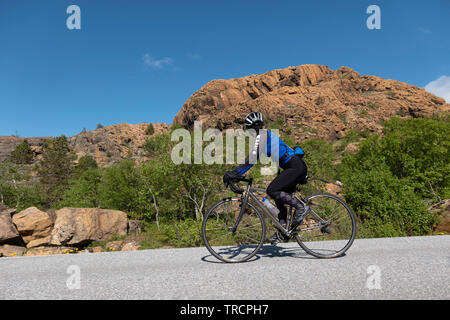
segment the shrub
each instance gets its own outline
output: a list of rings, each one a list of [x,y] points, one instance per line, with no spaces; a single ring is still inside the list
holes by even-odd
[[[73,174],[73,178],[77,178],[81,176],[84,172],[90,169],[94,169],[99,167],[95,159],[90,155],[84,155],[78,160],[78,164],[75,166]]]
[[[126,159],[118,163],[105,169],[103,175],[101,182],[98,188],[100,203],[101,208],[114,209],[131,212],[136,211],[138,192],[140,184],[140,176],[132,160]]]
[[[27,139],[25,139],[22,143],[18,144],[14,150],[11,154],[11,160],[16,164],[30,164],[33,159],[33,152],[29,144]]]
[[[306,140],[301,146],[305,153],[304,159],[308,167],[309,176],[312,177],[313,176],[325,179],[333,180],[336,174],[333,162],[336,160],[337,155],[333,149],[332,145],[333,144],[325,140]]]
[[[350,167],[347,167],[341,178],[344,184],[344,189],[345,198],[357,215],[369,236],[376,237],[409,236],[426,234],[430,232],[435,221],[434,214],[428,211],[423,201],[414,193],[414,189],[402,180],[394,176],[385,165],[368,171],[358,170],[354,170]]]
[[[143,148],[147,153],[150,156],[156,156],[169,152],[169,151],[171,147],[172,143],[170,139],[170,135],[167,133],[164,133],[148,138],[143,146]]]
[[[81,173],[78,178],[71,181],[67,190],[65,191],[63,199],[60,205],[60,207],[68,206],[69,207],[94,208],[99,207],[99,187],[101,180],[101,173],[99,169],[95,168],[88,168]]]
[[[152,123],[150,123],[147,128],[146,130],[146,134],[150,136],[154,134],[155,130],[154,132],[154,127]]]
[[[435,202],[450,195],[448,171],[450,173],[450,130],[449,121],[442,119],[393,119],[386,122],[383,136],[374,135],[361,142],[359,151],[354,154],[345,155],[339,168],[339,176],[344,185],[344,192],[345,198],[361,220],[366,233],[375,236],[424,235],[430,232],[435,221],[435,215],[425,206],[425,201]]]

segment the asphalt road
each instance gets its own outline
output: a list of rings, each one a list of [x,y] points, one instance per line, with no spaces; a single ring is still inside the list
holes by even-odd
[[[431,236],[423,237],[367,239],[357,239],[344,257],[333,259],[318,259],[307,255],[295,242],[277,246],[265,245],[256,258],[249,262],[238,264],[221,263],[209,254],[206,248],[166,249],[103,253],[85,253],[70,255],[36,256],[26,257],[0,258],[0,299],[290,299],[450,299],[450,236]]]

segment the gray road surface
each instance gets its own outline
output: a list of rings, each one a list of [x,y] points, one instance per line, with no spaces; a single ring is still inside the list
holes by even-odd
[[[131,252],[87,253],[72,255],[64,255],[0,258],[0,299],[290,299],[450,299],[450,236],[431,236],[423,237],[367,239],[357,239],[344,257],[333,259],[317,259],[308,255],[295,243],[276,246],[265,245],[253,261],[239,264],[229,264],[218,262],[204,247],[179,249],[144,250]]]

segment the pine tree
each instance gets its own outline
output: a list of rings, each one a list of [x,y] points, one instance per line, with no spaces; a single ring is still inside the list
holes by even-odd
[[[46,205],[50,207],[57,204],[62,198],[64,191],[66,190],[73,171],[73,165],[74,155],[70,152],[69,145],[67,138],[64,135],[53,139],[46,141],[41,161],[37,169],[38,174],[42,188],[46,195]]]
[[[29,144],[27,139],[25,139],[22,143],[18,144],[15,149],[11,154],[11,161],[16,164],[30,164],[33,159],[33,154],[34,154]]]

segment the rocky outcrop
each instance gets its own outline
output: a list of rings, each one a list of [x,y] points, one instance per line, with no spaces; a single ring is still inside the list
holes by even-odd
[[[34,162],[41,155],[45,141],[51,137],[39,137],[25,138],[13,136],[0,136],[0,161],[1,161],[7,158],[15,148],[19,143],[22,143],[26,138],[30,146],[34,153]]]
[[[203,121],[204,128],[211,127],[221,129],[241,127],[244,116],[251,111],[260,111],[268,121],[269,127],[271,121],[282,120],[281,129],[289,132],[297,142],[312,138],[339,139],[352,129],[380,133],[382,129],[381,122],[394,116],[405,117],[424,117],[450,110],[450,104],[446,104],[444,100],[418,87],[397,81],[361,74],[345,66],[335,70],[323,65],[302,65],[234,79],[210,81],[187,100],[172,122],[187,128],[192,128],[195,120]],[[147,129],[150,123],[132,124],[122,123],[84,132],[69,138],[70,147],[77,156],[92,155],[100,166],[107,166],[117,162],[124,158],[130,157],[138,162],[147,160],[143,147],[148,136]],[[9,136],[0,138],[0,161],[6,158],[24,138]],[[40,160],[44,144],[49,137],[27,138],[34,153],[33,163]],[[153,123],[154,135],[169,131],[169,126],[164,123]]]
[[[24,256],[47,255],[63,254],[78,253],[78,249],[73,247],[66,247],[62,246],[58,247],[40,246],[38,247],[34,247],[28,250],[23,254]]]
[[[128,234],[140,234],[142,231],[142,221],[136,220],[129,220],[128,223]]]
[[[59,254],[84,252],[84,250],[91,242],[108,240],[114,236],[124,236],[128,234],[132,237],[140,233],[142,222],[135,220],[128,221],[126,213],[121,211],[92,208],[64,208],[57,211],[44,212],[35,207],[28,208],[18,213],[14,210],[0,205],[0,257],[4,257]],[[137,250],[140,246],[132,239],[118,240],[117,251],[124,251]]]
[[[26,249],[25,247],[14,245],[6,244],[1,246],[0,247],[0,256],[7,257],[22,256],[24,253]]]
[[[53,226],[54,220],[50,214],[42,211],[35,207],[31,207],[14,215],[12,220],[24,242],[28,248],[40,246],[49,244],[50,238],[50,234]]]
[[[146,139],[150,137],[146,131],[149,125],[148,123],[134,124],[130,124],[122,123],[101,128],[76,135],[69,139],[71,149],[76,153],[78,158],[84,155],[90,155],[94,157],[99,165],[104,166],[121,160],[130,156],[139,162],[147,159],[143,149]],[[168,130],[168,126],[164,123],[153,123],[154,132],[153,135],[159,134]]]
[[[174,123],[191,129],[195,120],[203,121],[203,127],[215,127],[221,129],[242,126],[244,116],[251,111],[260,111],[266,119],[274,121],[280,118],[284,121],[283,129],[290,128],[296,141],[312,138],[322,138],[334,140],[343,136],[351,129],[381,133],[382,127],[381,122],[394,116],[407,117],[423,117],[450,110],[450,105],[445,103],[445,100],[425,91],[424,89],[394,80],[386,80],[378,77],[363,75],[345,66],[333,71],[328,66],[314,65],[302,65],[297,67],[275,70],[262,74],[227,80],[214,80],[209,82],[187,100],[174,119]]]
[[[433,229],[433,233],[436,234],[450,234],[450,199],[445,199],[447,200],[443,200],[436,204],[431,207],[430,210],[434,212],[438,215],[436,224],[435,225]]]
[[[147,129],[150,123],[132,124],[123,123],[104,127],[95,130],[83,132],[72,137],[68,138],[70,149],[76,154],[78,159],[85,155],[92,155],[100,166],[106,166],[117,162],[130,156],[139,162],[147,159],[143,147],[148,136]],[[42,157],[43,148],[46,141],[53,137],[25,138],[11,136],[0,136],[0,162],[8,157],[18,144],[22,143],[26,139],[34,153],[32,164],[38,162]],[[159,134],[168,130],[168,125],[164,123],[153,123],[154,132],[153,135]]]
[[[93,241],[105,240],[113,235],[127,235],[127,214],[121,211],[90,208],[86,209],[72,208],[64,208],[57,211],[55,223],[50,236],[50,245],[81,246],[87,244]]]
[[[0,212],[0,244],[5,243],[16,243],[20,241],[20,237],[19,233],[17,229],[14,225],[11,216],[10,212],[6,211]]]

